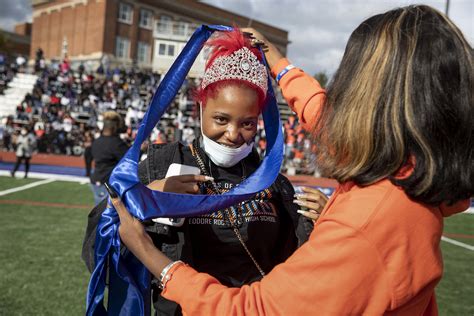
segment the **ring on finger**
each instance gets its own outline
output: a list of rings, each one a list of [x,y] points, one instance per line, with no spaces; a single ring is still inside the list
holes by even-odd
[[[252,39],[251,43],[253,44],[251,45],[258,46],[265,45],[264,41],[257,39]]]

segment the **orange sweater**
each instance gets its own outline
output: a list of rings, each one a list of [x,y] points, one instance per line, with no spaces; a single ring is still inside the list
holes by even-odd
[[[443,226],[443,215],[467,209],[469,200],[449,209],[427,206],[410,200],[404,192],[386,179],[364,188],[348,183],[340,185],[326,206],[308,241],[285,262],[277,266],[261,281],[238,288],[227,288],[208,274],[200,273],[187,266],[178,266],[172,271],[172,276],[163,292],[163,296],[180,304],[185,314],[192,315],[410,315],[437,315],[434,289],[442,274],[442,259],[439,245]],[[280,82],[285,97],[307,127],[311,125],[315,113],[321,104],[324,94],[316,81],[296,68],[287,73]],[[283,60],[273,69],[274,73],[286,66],[287,61]]]

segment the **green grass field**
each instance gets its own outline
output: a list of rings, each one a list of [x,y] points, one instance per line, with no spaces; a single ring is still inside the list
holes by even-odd
[[[0,197],[0,315],[85,315],[85,297],[89,274],[80,257],[81,253],[82,240],[86,225],[88,212],[93,203],[92,194],[88,186],[70,182],[57,181]],[[437,297],[441,315],[474,315],[474,271],[473,267],[474,252],[442,241],[442,248],[445,261],[445,275],[437,289]],[[447,220],[445,232],[453,234],[473,235],[474,215],[461,214]],[[39,180],[29,179],[13,179],[9,177],[0,177],[0,191],[24,185]],[[455,239],[474,246],[474,239],[465,237]],[[49,202],[58,203],[53,206],[45,204]]]

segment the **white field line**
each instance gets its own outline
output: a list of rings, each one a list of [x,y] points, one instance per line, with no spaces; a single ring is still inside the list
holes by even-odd
[[[38,186],[56,181],[55,179],[48,179],[44,180],[35,182],[22,186],[6,190],[2,191],[0,191],[0,196],[2,196],[13,193],[25,190]]]
[[[469,250],[474,251],[474,246],[460,242],[456,240],[452,239],[442,236],[441,239],[442,240],[451,244],[464,248]]]
[[[35,172],[29,172],[28,175],[29,178],[46,179],[52,179],[60,181],[79,182],[77,183],[84,184],[89,184],[90,182],[89,178],[85,177],[68,175],[54,174],[43,173]],[[0,170],[0,176],[6,176],[10,177],[11,175],[9,170]],[[21,171],[17,171],[17,175],[19,178],[23,176],[25,172]]]

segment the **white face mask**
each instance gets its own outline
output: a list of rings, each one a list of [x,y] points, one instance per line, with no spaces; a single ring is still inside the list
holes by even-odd
[[[21,132],[21,136],[22,134],[23,136],[28,134],[29,133],[25,130],[21,130],[20,134]]]
[[[201,130],[202,134],[203,142],[203,148],[211,160],[217,165],[223,167],[231,167],[235,165],[250,154],[252,150],[253,146],[253,142],[250,144],[245,143],[241,146],[237,148],[231,148],[217,143],[207,137]]]
[[[233,148],[222,145],[212,140],[205,135],[202,129],[202,105],[201,108],[201,130],[203,141],[203,148],[207,155],[208,155],[212,162],[221,167],[231,167],[235,165],[243,159],[247,157],[252,151],[254,142],[249,144],[245,143],[237,148]]]

